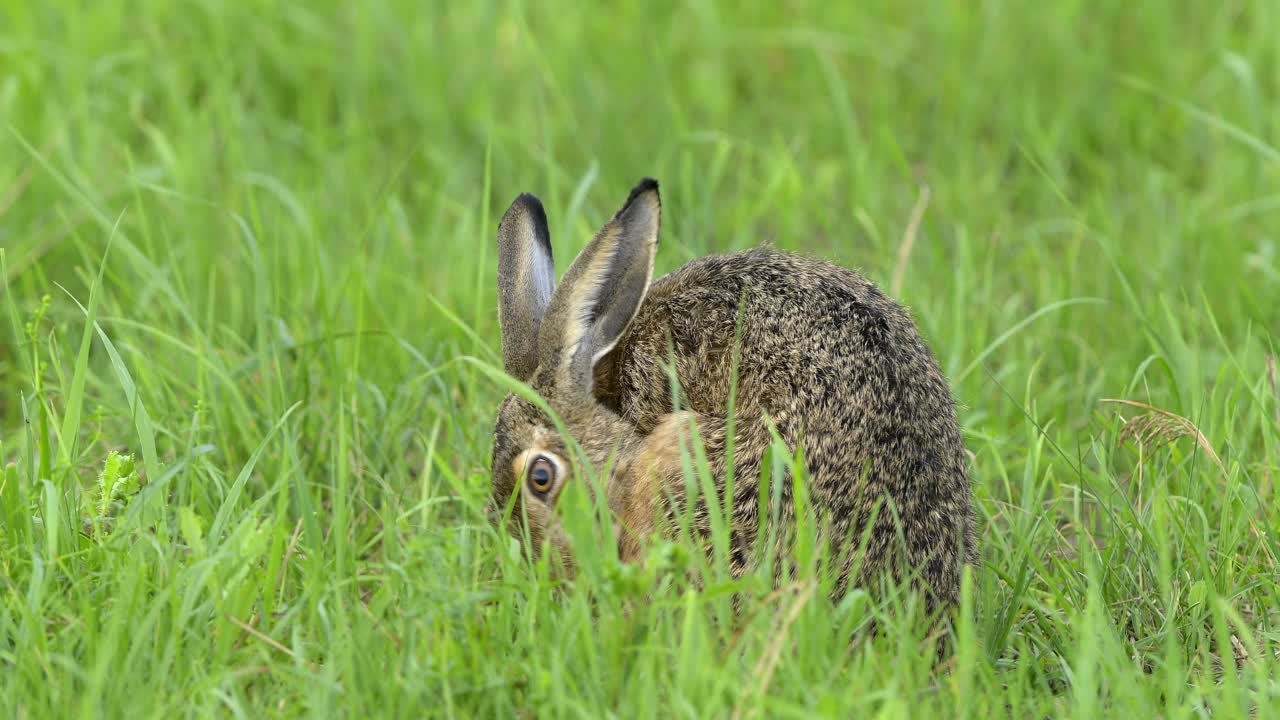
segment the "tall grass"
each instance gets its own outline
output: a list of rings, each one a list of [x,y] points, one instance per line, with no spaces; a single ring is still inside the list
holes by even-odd
[[[487,716],[1277,717],[1280,713],[1277,473],[1280,469],[1280,399],[1274,363],[1280,331],[1280,6],[1260,0],[1221,3],[1107,2],[616,3],[599,10],[564,3],[102,2],[0,3],[0,714],[19,717],[224,715]],[[584,542],[582,577],[565,588],[546,564],[532,564],[485,518],[490,432],[498,399],[493,237],[499,212],[521,190],[542,195],[563,265],[643,175],[663,180],[664,222],[659,273],[700,255],[770,242],[858,267],[908,303],[954,384],[977,483],[984,555],[954,628],[955,653],[939,670],[910,607],[824,600],[816,570],[784,589],[711,582],[698,592],[678,578],[698,556],[678,544],[631,568]],[[852,645],[846,639],[874,619],[884,632]],[[734,591],[749,597],[737,620],[729,608]],[[575,532],[595,532],[589,511]]]

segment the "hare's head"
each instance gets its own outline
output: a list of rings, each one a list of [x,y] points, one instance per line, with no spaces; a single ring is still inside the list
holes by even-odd
[[[538,199],[526,193],[518,197],[502,219],[498,232],[498,305],[505,373],[527,384],[543,398],[596,471],[605,469],[614,453],[624,453],[635,444],[636,431],[627,421],[598,401],[593,384],[597,364],[614,348],[639,308],[649,286],[659,234],[660,198],[656,181],[644,180],[633,190],[625,204],[580,254],[557,285],[546,215]],[[491,508],[500,513],[510,506],[513,511],[509,528],[518,539],[527,531],[535,552],[550,542],[569,568],[573,568],[567,542],[554,509],[565,487],[580,481],[593,496],[596,490],[584,477],[575,477],[571,446],[549,416],[528,400],[512,393],[501,403],[496,426],[493,452]]]

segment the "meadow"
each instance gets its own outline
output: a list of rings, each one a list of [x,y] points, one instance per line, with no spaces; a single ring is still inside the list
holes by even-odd
[[[1280,479],[1280,4],[1266,0],[1057,2],[881,0],[857,3],[764,2],[450,3],[229,0],[0,1],[0,715],[7,717],[991,717],[1280,718]],[[707,570],[702,591],[681,580],[682,546],[627,567],[602,548],[584,550],[581,576],[566,588],[544,562],[532,563],[486,518],[492,424],[503,393],[496,308],[496,223],[520,191],[543,198],[562,269],[645,175],[663,182],[661,275],[698,256],[770,243],[856,267],[909,306],[954,387],[975,481],[982,547],[941,666],[933,668],[933,639],[901,609],[855,593],[837,604],[824,599],[817,569],[779,591]],[[849,643],[873,619],[883,632]]]

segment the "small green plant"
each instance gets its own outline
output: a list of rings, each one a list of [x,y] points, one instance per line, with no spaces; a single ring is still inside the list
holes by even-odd
[[[142,487],[132,454],[122,454],[112,449],[108,454],[98,478],[98,499],[96,505],[97,519],[106,519],[115,505],[123,506],[139,492]]]

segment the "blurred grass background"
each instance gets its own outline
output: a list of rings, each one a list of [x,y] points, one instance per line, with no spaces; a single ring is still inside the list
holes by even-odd
[[[1270,2],[1097,2],[613,3],[607,9],[548,3],[66,2],[0,2],[0,237],[6,318],[0,328],[0,706],[7,715],[338,714],[476,716],[964,715],[1274,716],[1280,705],[1275,476],[1280,445],[1280,397],[1267,364],[1280,330],[1280,6]],[[502,209],[521,190],[543,197],[562,269],[642,175],[661,179],[665,206],[659,274],[697,256],[769,242],[855,266],[908,303],[956,387],[982,507],[984,560],[948,672],[931,675],[911,627],[851,648],[837,637],[885,609],[767,596],[741,629],[722,624],[726,593],[687,594],[681,585],[598,558],[599,576],[562,595],[542,568],[526,567],[483,519],[490,430],[502,389],[462,358],[497,361],[494,231]],[[1152,424],[1148,408],[1101,403],[1111,397],[1140,402],[1186,420]]]

